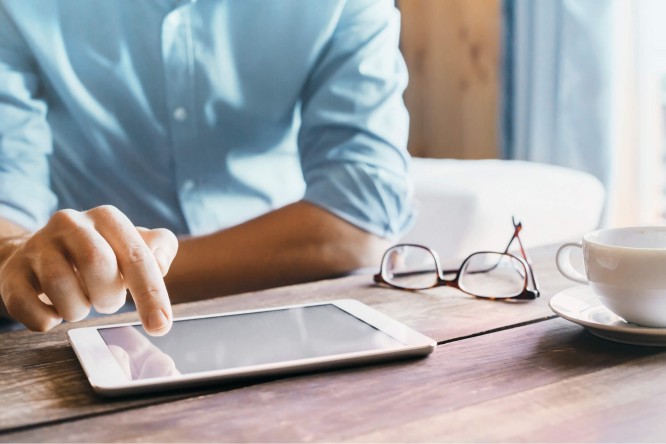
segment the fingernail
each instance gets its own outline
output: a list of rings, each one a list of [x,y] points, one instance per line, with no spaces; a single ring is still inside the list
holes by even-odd
[[[154,309],[149,312],[147,320],[148,325],[147,326],[149,330],[153,331],[157,331],[163,329],[167,327],[169,322],[163,310],[159,309]]]
[[[153,254],[159,266],[163,276],[166,276],[170,266],[169,260],[165,252],[160,248],[158,247],[153,250]]]

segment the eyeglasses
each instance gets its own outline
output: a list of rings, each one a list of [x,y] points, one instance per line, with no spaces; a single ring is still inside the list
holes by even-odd
[[[504,252],[481,251],[472,254],[465,259],[458,270],[443,270],[440,265],[439,257],[435,251],[422,245],[412,244],[398,244],[388,249],[383,256],[379,273],[374,276],[374,282],[405,290],[421,290],[443,286],[453,287],[478,298],[512,301],[537,299],[540,295],[537,282],[528,257],[519,236],[523,226],[513,218],[514,232]],[[521,258],[508,252],[514,241],[518,242]],[[453,276],[449,280],[445,276]]]

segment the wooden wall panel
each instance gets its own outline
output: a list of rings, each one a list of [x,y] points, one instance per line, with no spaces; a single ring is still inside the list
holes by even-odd
[[[402,35],[401,46],[410,74],[410,84],[405,94],[405,100],[411,116],[409,149],[412,154],[421,157],[438,157],[474,159],[498,157],[498,118],[500,30],[500,0],[400,0],[398,5],[402,13]]]

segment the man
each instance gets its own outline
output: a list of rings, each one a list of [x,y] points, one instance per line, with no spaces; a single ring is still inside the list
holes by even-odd
[[[0,294],[10,316],[36,331],[48,330],[64,320],[76,321],[86,317],[91,307],[109,314],[124,304],[129,289],[146,331],[157,336],[170,330],[171,303],[316,279],[376,264],[388,240],[402,232],[409,222],[408,156],[405,149],[408,120],[401,96],[406,84],[406,71],[398,49],[399,17],[390,0],[244,1],[232,0],[58,0],[0,0]]]

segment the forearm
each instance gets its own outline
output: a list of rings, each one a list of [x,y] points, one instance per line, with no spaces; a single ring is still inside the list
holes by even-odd
[[[167,285],[172,302],[181,302],[314,280],[347,272],[358,268],[377,265],[387,245],[387,241],[361,230],[324,210],[306,202],[298,202],[235,227],[205,236],[181,239],[178,253],[166,278]]]

